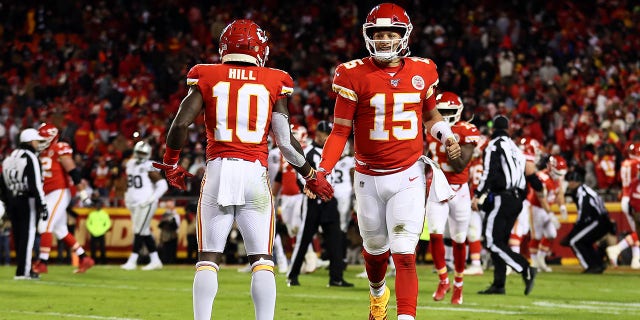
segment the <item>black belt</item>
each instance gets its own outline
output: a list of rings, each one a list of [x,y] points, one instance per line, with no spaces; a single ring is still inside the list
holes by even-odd
[[[508,195],[512,196],[516,198],[520,198],[521,194],[524,194],[524,191],[516,188],[517,189],[509,189],[498,192],[498,194],[503,195]]]

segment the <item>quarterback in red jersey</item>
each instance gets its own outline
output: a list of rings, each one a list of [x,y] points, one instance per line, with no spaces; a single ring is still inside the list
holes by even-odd
[[[623,250],[630,248],[632,253],[631,268],[636,269],[640,269],[640,243],[637,232],[636,223],[637,215],[640,214],[640,210],[634,208],[631,204],[631,199],[636,202],[640,201],[638,196],[637,183],[635,186],[631,183],[640,175],[640,143],[630,143],[628,147],[628,158],[622,162],[620,170],[620,177],[622,184],[622,189],[621,208],[628,220],[632,232],[629,234],[617,244],[607,248],[607,254],[611,264],[616,267],[618,257]]]
[[[47,139],[39,156],[43,173],[45,197],[49,211],[48,220],[38,222],[38,231],[41,235],[39,260],[34,263],[33,270],[38,273],[48,273],[47,265],[54,235],[58,240],[63,242],[80,257],[80,262],[76,273],[83,273],[94,265],[93,259],[86,255],[85,251],[68,230],[67,223],[67,208],[71,200],[71,186],[75,185],[82,202],[88,201],[89,197],[86,191],[86,182],[82,180],[80,169],[76,167],[71,146],[65,142],[59,142],[58,128],[51,124],[42,124],[39,129],[39,134]]]
[[[432,159],[439,164],[456,195],[448,201],[427,201],[427,217],[430,231],[431,251],[435,267],[439,277],[439,284],[432,297],[436,301],[443,300],[447,292],[451,290],[445,259],[445,247],[443,238],[447,221],[452,241],[455,273],[454,274],[454,292],[451,300],[451,304],[461,304],[463,300],[462,294],[463,282],[463,275],[466,263],[466,238],[471,215],[471,201],[468,183],[469,179],[469,166],[474,150],[480,139],[480,133],[476,126],[460,119],[463,109],[463,104],[461,98],[452,92],[444,92],[436,96],[436,106],[438,110],[449,124],[462,150],[462,156],[456,159],[449,159],[444,144],[436,138],[427,135],[427,141]]]
[[[423,226],[426,188],[425,162],[421,161],[423,150],[423,131],[428,132],[445,144],[450,159],[460,158],[460,148],[452,131],[435,107],[435,90],[438,83],[438,76],[435,63],[429,59],[409,57],[408,40],[413,27],[405,10],[395,4],[384,3],[372,8],[363,26],[363,34],[370,57],[358,59],[341,64],[336,69],[332,87],[337,94],[334,112],[334,127],[324,148],[319,170],[325,174],[333,170],[340,157],[349,136],[353,130],[356,162],[354,185],[358,205],[357,216],[364,247],[363,254],[370,287],[370,319],[386,319],[390,292],[385,283],[385,275],[390,253],[396,265],[396,295],[398,319],[415,319],[418,287],[415,265],[415,249]],[[437,190],[444,201],[452,196],[452,191],[440,170],[441,179],[434,179],[433,185],[442,187]]]
[[[168,132],[163,163],[153,163],[158,168],[164,170],[168,181],[173,186],[183,189],[188,172],[177,164],[188,133],[188,128],[204,108],[204,119],[207,135],[207,166],[200,194],[197,222],[198,258],[193,284],[194,320],[210,319],[218,285],[218,272],[227,238],[235,220],[243,237],[252,271],[251,292],[254,303],[256,319],[274,319],[276,289],[272,251],[275,229],[275,214],[266,166],[268,153],[267,138],[270,129],[283,156],[305,178],[307,189],[325,200],[332,197],[333,190],[322,174],[315,171],[305,159],[299,144],[292,135],[287,110],[287,98],[293,91],[293,80],[285,71],[263,67],[269,52],[266,33],[252,20],[236,20],[229,24],[221,33],[219,50],[223,64],[199,64],[191,68],[187,76],[188,93],[181,103],[179,110]]]

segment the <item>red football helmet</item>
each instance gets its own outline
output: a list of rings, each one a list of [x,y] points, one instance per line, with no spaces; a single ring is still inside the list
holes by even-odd
[[[436,95],[436,107],[445,120],[449,125],[453,125],[459,121],[463,110],[463,105],[462,101],[460,97],[454,93],[450,92],[444,92]]]
[[[308,141],[308,133],[306,127],[296,124],[292,124],[291,127],[292,125],[291,131],[296,140],[299,142],[302,148],[306,148],[307,144],[308,144],[307,139]]]
[[[395,4],[389,3],[382,3],[371,10],[367,17],[362,29],[367,49],[372,57],[378,60],[385,61],[389,61],[399,57],[404,57],[409,55],[408,43],[410,34],[413,28],[409,17],[403,8]],[[390,40],[373,40],[372,37],[376,29],[397,30],[401,36],[400,43],[396,49],[392,47],[389,51],[379,52],[376,46],[376,42],[382,42]]]
[[[627,148],[629,158],[634,159],[640,159],[640,143],[631,143],[630,145],[629,143],[628,150]]]
[[[259,66],[263,66],[267,60],[269,52],[269,48],[267,44],[268,39],[265,32],[255,23],[250,20],[242,19],[244,20],[236,20],[229,24],[223,31],[220,38],[219,51],[223,63],[230,61],[250,63]]]
[[[520,148],[523,152],[528,161],[533,161],[537,164],[540,160],[540,158],[544,152],[543,153],[543,148],[541,144],[537,140],[533,138],[526,137],[520,139],[519,144]]]
[[[44,123],[39,127],[38,131],[40,135],[46,139],[45,142],[40,145],[41,149],[42,150],[47,149],[51,144],[55,144],[57,141],[59,136],[59,132],[58,128],[51,124]]]
[[[553,155],[549,157],[548,162],[548,167],[551,173],[554,178],[564,177],[568,171],[568,166],[566,161],[562,156],[558,155]]]

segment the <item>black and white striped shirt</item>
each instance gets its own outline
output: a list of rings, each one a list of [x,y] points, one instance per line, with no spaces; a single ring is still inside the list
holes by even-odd
[[[485,150],[483,162],[484,170],[476,194],[480,195],[490,192],[498,193],[506,190],[513,191],[517,190],[522,191],[526,188],[525,171],[525,166],[526,160],[522,152],[506,133],[502,132],[496,132],[494,137],[488,144]]]
[[[39,160],[35,153],[29,149],[19,148],[13,151],[2,163],[2,167],[3,181],[5,185],[8,197],[26,196],[36,198],[37,203],[45,203],[43,187],[43,179]]]
[[[306,153],[305,157],[308,163],[315,169],[317,169],[320,163],[322,156],[323,147],[320,146],[314,141],[311,148],[307,150],[306,151],[305,149]],[[333,179],[333,173],[334,172],[330,173],[326,176],[327,181],[333,186],[334,186]]]
[[[576,189],[576,202],[578,214],[576,221],[577,224],[588,224],[594,221],[598,221],[609,214],[608,213],[605,208],[602,198],[591,188],[584,184],[583,184]]]

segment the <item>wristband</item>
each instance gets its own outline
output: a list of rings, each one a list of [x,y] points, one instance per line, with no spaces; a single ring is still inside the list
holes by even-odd
[[[316,171],[312,168],[310,172],[305,176],[304,177],[305,180],[307,180],[315,178]]]
[[[179,150],[173,149],[167,146],[166,149],[163,159],[164,164],[172,165],[176,165],[180,157],[180,154],[181,150]]]
[[[450,127],[446,122],[442,121],[437,121],[431,128],[430,132],[431,136],[439,140],[442,144],[446,144],[446,141],[451,137],[455,137]]]

